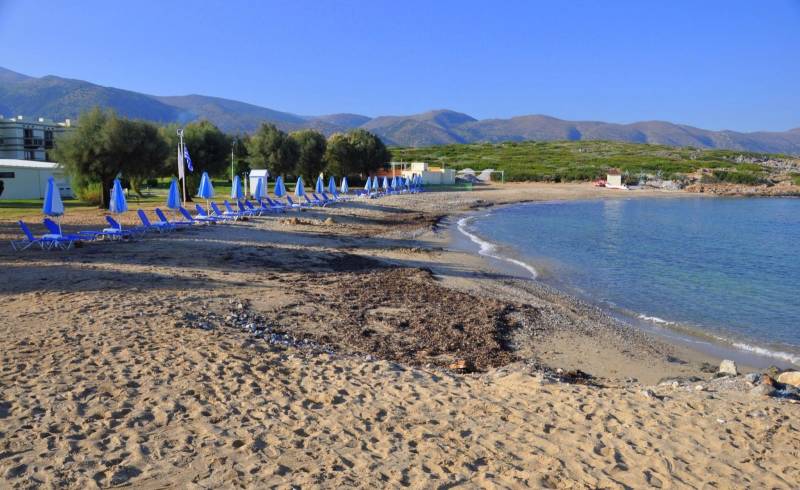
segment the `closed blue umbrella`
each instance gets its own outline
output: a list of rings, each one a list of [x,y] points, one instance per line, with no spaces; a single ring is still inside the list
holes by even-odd
[[[323,192],[324,190],[324,183],[323,179],[322,174],[320,174],[317,179],[315,185],[315,192],[319,194]]]
[[[127,211],[128,208],[124,192],[122,188],[121,183],[119,179],[115,179],[113,185],[111,193],[110,212],[117,214],[121,214]]]
[[[55,182],[54,177],[50,176],[48,179],[44,203],[43,206],[42,211],[44,215],[55,217],[59,225],[59,232],[60,230],[60,218],[64,213],[64,208],[59,189]]]
[[[182,203],[180,197],[177,179],[173,179],[170,185],[169,192],[168,192],[166,205],[168,209],[176,210],[180,207]]]
[[[390,186],[392,189],[396,189],[398,185],[397,177],[393,175],[393,179],[391,181]]]
[[[333,176],[330,176],[328,184],[328,190],[330,194],[336,194],[336,185],[335,180]]]
[[[209,202],[214,196],[214,190],[210,179],[206,171],[202,173],[200,185],[198,191],[198,197],[206,200],[206,211],[210,213],[210,209]]]
[[[347,194],[349,191],[349,187],[347,177],[343,177],[341,183],[341,187],[340,189],[343,194]]]
[[[214,191],[213,186],[207,172],[203,172],[201,179],[200,185],[198,189],[198,197],[208,200],[212,199],[214,196]]]
[[[278,197],[282,197],[286,194],[285,189],[283,186],[283,177],[279,175],[276,179],[274,190],[274,194]]]
[[[259,177],[252,195],[255,200],[260,203],[264,195],[264,178]]]
[[[368,192],[371,190],[371,185],[372,187],[371,180],[371,179],[368,175],[364,189]]]
[[[378,191],[379,189],[379,180],[378,176],[374,176],[372,179],[372,190],[374,191]]]
[[[233,180],[232,184],[231,193],[230,195],[231,199],[240,200],[244,198],[244,194],[242,188],[240,176],[236,175]]]
[[[298,178],[294,192],[295,196],[299,198],[305,195],[304,186],[303,182],[302,177],[298,177]]]

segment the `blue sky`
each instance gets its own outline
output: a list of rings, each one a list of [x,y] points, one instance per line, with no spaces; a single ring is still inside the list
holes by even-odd
[[[0,0],[0,66],[35,76],[51,74],[159,95],[196,93],[231,98],[298,114],[353,112],[369,115],[408,114],[445,107],[482,118],[541,113],[567,119],[625,122],[660,119],[712,129],[783,130],[800,126],[800,0],[748,1],[493,1],[256,1],[46,1]]]

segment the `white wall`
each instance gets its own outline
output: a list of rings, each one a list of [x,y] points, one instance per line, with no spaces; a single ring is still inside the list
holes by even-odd
[[[14,174],[14,178],[4,178],[0,177],[4,184],[4,191],[0,196],[0,200],[27,199],[43,199],[46,191],[47,182],[49,177],[53,176],[60,187],[70,187],[69,182],[62,171],[45,169],[40,169],[19,167],[5,166],[0,165],[0,174],[10,172]],[[74,196],[64,194],[62,197],[66,198]]]
[[[620,175],[614,175],[608,174],[607,177],[607,185],[616,186],[621,186],[622,184],[622,176]]]

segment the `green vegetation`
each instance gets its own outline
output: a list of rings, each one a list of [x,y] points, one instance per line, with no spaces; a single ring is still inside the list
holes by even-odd
[[[763,182],[766,175],[761,165],[749,163],[737,163],[737,157],[763,158],[763,154],[723,150],[702,150],[691,148],[678,148],[666,146],[605,141],[519,142],[452,145],[418,148],[391,148],[395,161],[421,161],[457,169],[471,168],[477,171],[491,168],[505,171],[505,178],[509,181],[587,181],[604,177],[608,168],[619,168],[632,179],[641,174],[660,175],[664,178],[673,178],[681,174],[688,174],[704,168],[721,170],[713,173],[720,181],[748,183]],[[723,169],[737,171],[721,173]]]
[[[272,175],[283,175],[289,180],[301,174],[313,183],[319,173],[326,170],[339,176],[362,177],[380,168],[391,156],[383,143],[377,136],[360,129],[332,136],[333,144],[329,145],[324,135],[313,130],[303,130],[289,135],[271,124],[263,124],[253,136],[230,136],[208,121],[204,120],[184,126],[184,141],[192,159],[194,172],[186,172],[186,188],[191,194],[198,187],[201,174],[207,171],[212,178],[231,178],[231,153],[234,160],[234,171],[238,176],[252,168],[268,168]],[[174,124],[160,127],[148,122],[119,117],[114,112],[94,109],[80,116],[77,128],[62,135],[56,142],[55,156],[64,166],[72,178],[73,189],[82,201],[107,207],[113,179],[120,175],[139,198],[144,198],[143,188],[163,186],[177,171],[178,126]]]
[[[356,176],[366,176],[373,173],[391,159],[392,155],[381,140],[373,134],[363,129],[357,129],[344,133],[338,133],[331,136],[328,142],[326,153],[326,159],[330,172],[337,175]]]
[[[99,184],[100,206],[107,207],[110,200],[110,190],[113,180],[121,173],[130,178],[144,178],[156,173],[169,153],[168,145],[159,135],[159,128],[152,123],[121,118],[112,112],[95,109],[83,116],[77,129],[66,133],[59,138],[55,151],[56,159],[64,165],[68,173],[73,176],[73,183],[77,189],[87,188],[94,184]]]

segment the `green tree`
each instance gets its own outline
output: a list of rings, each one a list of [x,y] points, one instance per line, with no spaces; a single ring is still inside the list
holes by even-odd
[[[308,179],[308,182],[314,182],[319,174],[325,167],[325,158],[327,142],[323,134],[311,129],[294,132],[289,136],[297,143],[298,149],[298,157],[295,169],[295,174],[300,175]]]
[[[209,121],[205,120],[186,125],[184,129],[184,145],[188,150],[193,163],[194,172],[185,171],[186,178],[187,194],[192,195],[197,191],[202,173],[207,172],[212,177],[229,177],[231,144],[232,139]],[[175,151],[177,159],[177,145]]]
[[[299,149],[296,141],[272,124],[265,123],[251,136],[247,146],[247,150],[250,156],[250,163],[253,168],[267,168],[274,175],[293,174],[299,154]]]
[[[331,136],[327,144],[326,160],[331,172],[341,176],[353,176],[357,175],[363,177],[375,172],[391,159],[391,154],[382,141],[375,135],[363,129],[356,129],[344,134],[338,133]]]
[[[55,156],[80,185],[95,183],[100,185],[100,207],[108,207],[110,200],[110,190],[114,179],[120,174],[133,180],[158,175],[169,150],[168,144],[162,137],[157,127],[152,123],[118,117],[113,111],[106,111],[96,108],[79,116],[77,129],[62,134],[58,139],[55,150]]]
[[[234,146],[234,171],[236,175],[240,175],[251,170],[250,159],[250,155],[248,149],[250,136],[245,134],[246,135],[238,135],[234,136],[235,145]]]

